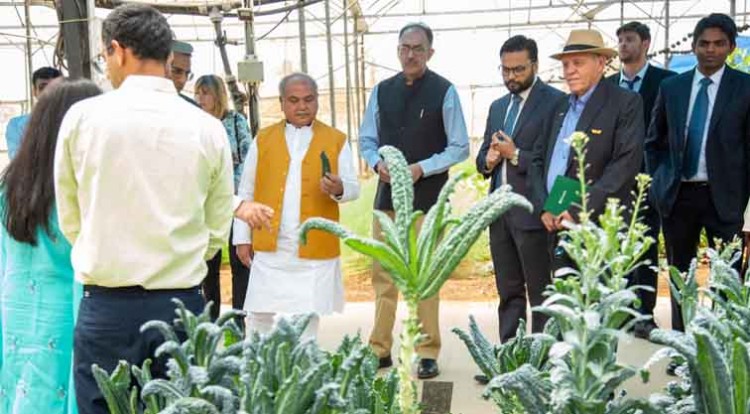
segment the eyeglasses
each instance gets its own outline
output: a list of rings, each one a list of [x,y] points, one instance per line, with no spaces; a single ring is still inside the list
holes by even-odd
[[[186,76],[187,80],[192,80],[194,75],[190,70],[185,70],[181,68],[175,66],[171,66],[171,74],[174,76]]]
[[[504,76],[508,76],[512,73],[517,76],[522,74],[524,73],[531,67],[532,63],[528,63],[530,64],[516,66],[516,67],[509,68],[502,65],[498,66],[498,70],[500,70]]]
[[[399,54],[404,56],[408,55],[410,51],[416,55],[421,55],[427,53],[427,48],[422,45],[417,45],[413,46],[404,44],[398,46],[398,50]]]

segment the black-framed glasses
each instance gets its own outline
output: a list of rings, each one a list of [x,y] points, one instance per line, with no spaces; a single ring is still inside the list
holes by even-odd
[[[529,64],[514,66],[516,67],[508,67],[501,65],[498,66],[498,70],[500,70],[505,77],[511,74],[511,73],[517,76],[524,74],[534,63],[527,63]]]
[[[194,73],[189,70],[185,70],[181,68],[172,65],[170,69],[173,76],[182,76],[184,75],[187,79],[188,80],[192,80],[194,75]]]
[[[408,55],[410,51],[416,55],[421,55],[427,53],[427,48],[423,45],[416,45],[412,46],[410,45],[402,44],[398,46],[398,50],[399,54],[404,55]]]

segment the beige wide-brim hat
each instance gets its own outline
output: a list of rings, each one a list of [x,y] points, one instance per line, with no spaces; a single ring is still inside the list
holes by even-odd
[[[559,60],[565,55],[580,53],[591,53],[601,55],[610,58],[617,56],[617,51],[611,48],[606,47],[602,37],[601,33],[595,30],[572,30],[562,52],[552,55],[552,58]]]

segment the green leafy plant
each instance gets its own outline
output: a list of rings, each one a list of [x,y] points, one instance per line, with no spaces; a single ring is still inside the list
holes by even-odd
[[[176,327],[187,335],[183,341],[173,326],[161,321],[145,323],[141,330],[158,329],[166,339],[156,352],[156,357],[169,356],[167,378],[151,379],[149,360],[140,368],[121,361],[111,376],[98,367],[93,367],[94,376],[106,399],[110,412],[114,414],[198,413],[239,414],[329,414],[358,413],[398,414],[398,408],[394,403],[398,390],[398,377],[394,374],[377,378],[377,359],[369,348],[358,338],[345,338],[336,351],[331,353],[320,350],[314,341],[302,341],[301,337],[309,321],[309,315],[280,321],[275,330],[268,335],[255,334],[244,340],[233,319],[242,312],[228,312],[212,323],[207,309],[199,315],[192,314],[178,301]],[[131,384],[131,371],[138,385]]]
[[[443,188],[436,203],[426,215],[420,231],[417,230],[417,222],[425,213],[413,210],[413,184],[406,160],[395,147],[385,146],[378,151],[387,164],[391,179],[393,204],[395,212],[395,221],[382,211],[374,212],[383,232],[384,240],[380,241],[361,237],[351,233],[335,222],[319,218],[308,219],[301,228],[301,239],[304,244],[308,231],[315,229],[326,231],[339,237],[347,246],[378,261],[390,275],[394,284],[402,294],[407,304],[408,313],[401,336],[398,375],[401,386],[399,396],[399,406],[403,414],[411,414],[419,412],[416,396],[416,387],[412,375],[413,366],[416,358],[415,348],[421,338],[417,312],[419,302],[437,294],[444,283],[486,227],[511,207],[520,206],[530,210],[532,205],[524,198],[510,191],[510,187],[504,186],[478,202],[462,217],[452,217],[449,199],[459,180],[464,178],[465,174],[455,174]]]
[[[638,176],[638,188],[630,221],[623,219],[624,209],[617,200],[609,200],[604,211],[599,217],[599,226],[594,222],[587,205],[587,183],[585,179],[585,147],[589,139],[584,133],[574,133],[569,139],[577,159],[582,198],[579,222],[562,234],[561,244],[575,266],[564,278],[556,278],[547,289],[547,300],[540,306],[531,310],[548,314],[559,331],[556,342],[549,348],[546,356],[547,362],[539,365],[540,356],[510,371],[494,376],[487,387],[485,395],[495,392],[513,396],[523,408],[514,412],[574,414],[584,413],[595,414],[660,413],[650,401],[617,397],[617,391],[626,380],[636,375],[639,371],[616,361],[617,340],[636,322],[645,318],[632,308],[637,301],[635,290],[641,286],[627,287],[625,276],[641,263],[641,257],[655,241],[646,236],[647,227],[638,220],[637,213],[640,209],[650,181],[647,176]]]
[[[469,329],[468,333],[456,328],[452,330],[466,345],[473,359],[483,374],[488,378],[494,378],[503,374],[515,371],[527,364],[541,371],[548,370],[549,351],[555,342],[558,333],[554,331],[557,325],[547,324],[545,333],[527,335],[525,321],[521,320],[515,337],[508,341],[499,345],[494,345],[490,343],[480,330],[474,318],[470,316]],[[483,396],[492,400],[503,414],[524,414],[526,411],[516,395],[512,393],[506,393],[496,388],[485,392]]]
[[[670,347],[655,353],[648,365],[666,356],[673,357],[684,364],[678,371],[679,381],[668,384],[665,395],[660,397],[667,414],[750,414],[750,284],[742,281],[733,266],[740,257],[741,242],[736,240],[715,250],[708,249],[710,268],[708,288],[698,288],[696,280],[696,263],[695,259],[684,278],[675,268],[671,269],[673,290],[679,293],[679,298],[683,306],[683,314],[686,324],[686,332],[658,330],[651,333],[651,340]]]

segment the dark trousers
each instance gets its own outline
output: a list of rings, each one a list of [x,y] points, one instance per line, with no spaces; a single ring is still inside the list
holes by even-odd
[[[233,235],[230,231],[229,244],[229,254],[232,277],[232,305],[234,309],[243,309],[249,277],[249,268],[243,265],[236,253],[236,248],[232,244]],[[222,251],[220,250],[213,258],[206,262],[208,269],[207,274],[202,284],[204,295],[206,302],[213,301],[213,305],[211,311],[212,320],[216,320],[220,313],[221,300],[220,279],[220,270],[222,258]],[[245,324],[241,321],[238,321],[238,325],[242,328]]]
[[[635,269],[628,277],[628,286],[638,285],[638,286],[650,286],[654,291],[649,291],[642,289],[638,290],[636,293],[641,303],[638,310],[641,314],[653,317],[657,298],[658,280],[658,274],[654,267],[658,267],[658,254],[659,234],[661,230],[661,219],[656,207],[649,203],[647,208],[642,214],[642,222],[647,225],[649,229],[646,234],[656,241],[649,249],[641,259],[643,261],[648,260],[649,264],[642,265]]]
[[[172,297],[180,299],[191,312],[198,313],[203,310],[204,302],[199,288],[167,290],[147,291],[139,287],[121,288],[105,288],[93,286],[85,286],[74,334],[74,379],[77,402],[80,414],[109,414],[106,402],[94,379],[91,368],[94,363],[109,373],[113,371],[121,359],[140,367],[147,358],[153,359],[152,374],[155,378],[164,378],[167,370],[166,365],[167,358],[154,358],[155,350],[165,341],[161,333],[153,329],[140,333],[140,327],[145,323],[152,320],[166,321],[171,325],[175,317],[175,304],[171,302]]]
[[[550,281],[550,263],[548,251],[548,236],[546,230],[523,230],[512,224],[509,217],[501,217],[490,226],[490,248],[496,276],[496,284],[500,300],[498,311],[499,328],[501,341],[504,342],[514,337],[518,328],[520,319],[527,320],[527,297],[532,306],[541,305],[544,299],[543,293]],[[533,332],[541,332],[547,319],[542,313],[533,312],[531,326]]]
[[[711,198],[710,189],[708,184],[682,183],[670,215],[662,218],[668,262],[671,266],[675,266],[680,272],[688,272],[691,261],[696,257],[700,238],[701,230],[705,228],[710,246],[715,247],[714,239],[717,238],[723,241],[730,241],[733,237],[741,235],[743,222],[727,223],[721,221]],[[679,304],[672,297],[672,329],[684,332],[684,323]],[[740,262],[736,263],[739,271]]]

